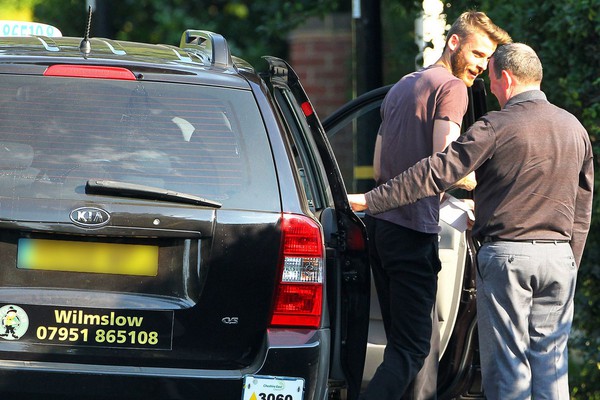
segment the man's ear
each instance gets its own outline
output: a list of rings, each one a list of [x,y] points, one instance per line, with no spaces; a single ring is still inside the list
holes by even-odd
[[[459,48],[460,43],[460,39],[457,34],[454,34],[450,36],[447,41],[447,46],[450,50],[454,51]]]
[[[502,70],[502,80],[504,84],[505,88],[508,88],[515,84],[515,80],[513,76],[510,72],[506,70]]]

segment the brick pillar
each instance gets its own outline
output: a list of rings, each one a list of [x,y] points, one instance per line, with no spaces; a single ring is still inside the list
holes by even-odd
[[[299,77],[320,118],[324,118],[351,98],[352,92],[352,43],[351,16],[347,14],[333,14],[321,19],[313,18],[304,25],[292,32],[289,38],[289,61]]]
[[[318,115],[322,120],[352,98],[353,75],[352,60],[353,51],[351,18],[350,14],[332,14],[322,19],[311,19],[303,26],[292,32],[289,38],[289,61],[298,76]],[[353,191],[355,185],[353,180],[354,166],[353,132],[346,130],[329,139],[345,182],[347,190]]]

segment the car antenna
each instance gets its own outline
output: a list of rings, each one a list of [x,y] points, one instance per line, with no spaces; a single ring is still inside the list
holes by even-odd
[[[92,6],[90,4],[89,8],[89,11],[88,20],[84,37],[80,43],[79,48],[85,58],[91,51],[91,44],[89,40],[89,36],[91,24],[92,12]]]

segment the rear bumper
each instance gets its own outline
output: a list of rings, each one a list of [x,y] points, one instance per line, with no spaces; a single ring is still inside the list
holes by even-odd
[[[247,375],[260,375],[301,378],[305,381],[304,400],[322,400],[326,395],[329,365],[329,330],[303,331],[293,330],[270,330],[264,349],[253,365],[239,370],[174,369],[166,368],[151,368],[110,365],[90,365],[36,361],[0,360],[0,395],[23,399],[52,398],[71,399],[156,399],[186,399],[241,400],[243,377]]]

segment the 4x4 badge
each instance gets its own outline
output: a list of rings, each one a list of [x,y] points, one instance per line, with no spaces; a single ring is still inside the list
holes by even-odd
[[[110,219],[110,214],[106,211],[102,209],[93,207],[83,207],[73,210],[70,214],[70,218],[75,224],[86,227],[100,227],[107,224]]]

